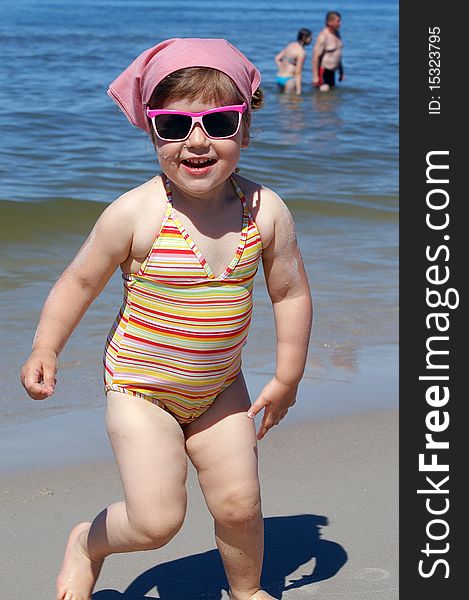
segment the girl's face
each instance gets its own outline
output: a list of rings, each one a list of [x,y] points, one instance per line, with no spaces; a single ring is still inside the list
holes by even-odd
[[[167,142],[156,137],[156,147],[158,159],[163,172],[181,191],[193,196],[203,197],[223,185],[235,169],[239,160],[241,148],[246,148],[249,143],[249,134],[248,127],[242,121],[238,132],[232,137],[225,139],[213,139],[207,136],[199,123],[195,124],[189,136],[186,140],[178,142]],[[229,102],[218,104],[179,99],[168,101],[162,108],[169,110],[176,110],[195,113],[205,111],[223,105],[229,105]]]

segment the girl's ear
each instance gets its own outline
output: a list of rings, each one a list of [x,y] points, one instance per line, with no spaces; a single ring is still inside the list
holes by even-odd
[[[242,133],[241,148],[244,149],[248,148],[250,142],[250,138],[249,127],[243,120],[242,123]]]

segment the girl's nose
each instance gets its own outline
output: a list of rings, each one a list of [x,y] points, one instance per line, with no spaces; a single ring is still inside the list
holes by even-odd
[[[196,123],[193,128],[185,144],[189,147],[203,147],[209,144],[209,140],[205,134],[200,124]]]

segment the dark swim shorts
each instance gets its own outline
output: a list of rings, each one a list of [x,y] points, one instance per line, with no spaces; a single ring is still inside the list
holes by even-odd
[[[318,87],[324,84],[326,84],[332,87],[335,85],[335,72],[334,70],[330,70],[320,66],[319,71],[319,82],[317,86]]]

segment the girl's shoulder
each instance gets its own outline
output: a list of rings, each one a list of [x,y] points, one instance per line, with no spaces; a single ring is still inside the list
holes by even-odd
[[[154,222],[164,218],[166,206],[166,195],[163,183],[160,175],[155,177],[144,183],[124,193],[113,201],[107,208],[105,212],[118,219],[124,219],[132,224],[135,230],[140,229],[150,222]]]
[[[256,213],[267,211],[276,205],[283,202],[278,194],[271,189],[259,183],[253,181],[237,173],[232,176],[243,192],[249,207],[254,216]]]
[[[111,206],[116,210],[134,213],[135,215],[144,217],[147,211],[154,212],[164,211],[166,206],[166,194],[163,182],[161,176],[158,175],[136,187],[124,193],[112,202]]]
[[[166,193],[161,176],[156,176],[148,181],[124,193],[110,204],[106,210],[113,223],[123,225],[130,230],[131,240],[132,238],[130,256],[135,258],[145,256],[151,248],[156,234],[160,229],[165,217],[167,205]]]
[[[294,54],[300,52],[303,48],[299,42],[297,41],[292,41],[286,48],[287,50]]]
[[[261,236],[264,248],[269,244],[274,234],[276,224],[279,220],[285,218],[286,213],[291,216],[284,202],[279,195],[269,188],[246,178],[236,174],[234,178],[243,192],[247,203]]]

